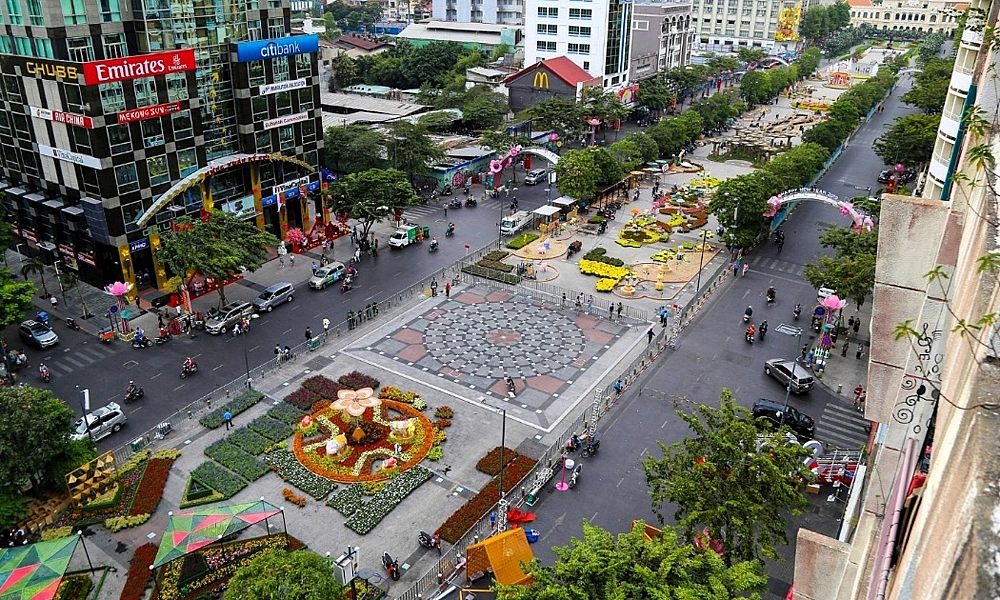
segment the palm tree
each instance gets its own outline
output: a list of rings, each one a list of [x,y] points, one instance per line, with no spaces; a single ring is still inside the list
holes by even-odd
[[[29,275],[34,273],[39,275],[42,283],[45,298],[50,297],[45,278],[45,264],[39,259],[34,257],[30,257],[25,259],[24,263],[21,268],[21,275],[27,280]]]
[[[65,289],[70,289],[77,288],[83,311],[83,318],[87,319],[91,317],[82,292],[82,289],[79,284],[80,279],[76,272],[68,270],[60,273],[59,277]]]

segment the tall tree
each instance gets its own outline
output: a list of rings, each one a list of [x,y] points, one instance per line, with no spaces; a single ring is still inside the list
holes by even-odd
[[[639,87],[636,97],[637,103],[657,115],[663,110],[671,106],[674,96],[670,89],[661,77],[657,77],[641,81]]]
[[[505,95],[491,90],[485,86],[476,86],[467,93],[461,106],[463,123],[468,127],[477,130],[482,130],[498,126],[506,117],[509,111],[507,100]]]
[[[909,166],[918,166],[930,160],[937,136],[937,132],[941,117],[941,114],[911,114],[896,119],[892,127],[875,140],[872,146],[876,154],[888,165],[894,165],[900,163]]]
[[[280,550],[269,550],[254,558],[233,575],[224,594],[224,600],[344,600],[346,589],[335,580],[329,560],[305,549],[291,552]]]
[[[748,65],[760,62],[767,54],[763,49],[758,48],[739,47],[736,53],[739,60],[744,64]]]
[[[831,30],[835,31],[849,26],[851,17],[849,4],[843,0],[839,0],[833,4],[827,7],[827,13]]]
[[[707,67],[709,75],[716,77],[726,72],[734,72],[742,66],[740,60],[734,57],[726,55],[711,55],[705,63]]]
[[[623,139],[633,142],[640,151],[641,160],[644,162],[655,160],[660,157],[658,145],[648,134],[641,132],[632,132]]]
[[[361,222],[362,232],[362,240],[366,238],[374,225],[380,222],[395,209],[401,209],[417,203],[419,199],[405,174],[396,170],[371,169],[366,171],[351,174],[336,181],[324,197],[326,206],[339,215],[346,215]]]
[[[28,311],[33,308],[32,299],[37,290],[36,286],[29,280],[16,280],[9,268],[0,268],[0,328],[20,322]]]
[[[83,317],[88,318],[91,316],[83,294],[83,290],[80,284],[80,279],[76,271],[67,269],[61,272],[58,276],[64,290],[69,291],[74,289],[77,291],[83,312]]]
[[[498,600],[611,600],[655,598],[666,600],[708,598],[723,600],[734,598],[760,598],[759,592],[767,584],[758,561],[736,561],[728,567],[714,551],[698,547],[669,526],[651,540],[645,538],[645,525],[640,522],[633,525],[631,531],[614,536],[610,533],[583,520],[583,539],[573,538],[570,546],[552,548],[557,557],[553,566],[541,566],[536,558],[527,569],[533,580],[529,585],[501,586],[497,594]]]
[[[661,75],[667,86],[673,89],[679,96],[684,97],[688,95],[701,86],[706,84],[708,69],[705,65],[689,65],[685,67],[673,67],[663,71]]]
[[[412,124],[407,121],[397,121],[392,124],[386,143],[386,156],[388,163],[392,165],[394,169],[406,173],[411,183],[417,176],[422,175],[429,169],[431,162],[443,158],[444,152],[429,136],[425,127],[418,124]]]
[[[331,77],[330,78],[330,91],[335,92],[343,88],[355,84],[357,77],[357,68],[353,59],[344,52],[335,56],[330,62]]]
[[[633,170],[644,162],[641,150],[635,141],[626,138],[613,143],[610,147],[609,150],[619,162],[625,171],[629,171]]]
[[[852,228],[840,227],[831,227],[820,236],[821,246],[834,249],[834,255],[820,257],[816,262],[807,264],[804,271],[804,277],[817,288],[824,286],[836,289],[841,298],[851,298],[862,304],[872,293],[874,285],[878,232],[877,228],[870,231],[856,231]]]
[[[557,186],[561,194],[580,200],[588,201],[593,198],[599,175],[597,166],[595,165],[594,154],[586,150],[568,150],[555,165],[554,169],[557,175]]]
[[[718,409],[703,405],[693,414],[677,413],[691,428],[693,435],[682,441],[668,446],[659,441],[663,458],[646,457],[643,462],[653,509],[662,524],[664,502],[677,506],[673,516],[687,539],[706,528],[712,539],[721,541],[723,561],[730,566],[746,561],[778,558],[774,546],[788,543],[786,532],[787,516],[801,511],[808,503],[800,490],[800,482],[814,477],[802,460],[811,452],[785,437],[787,430],[769,435],[762,448],[759,444],[760,431],[754,424],[749,411],[737,405],[728,389],[723,389]]]
[[[54,397],[50,391],[37,389],[29,386],[0,387],[0,414],[5,415],[0,421],[0,456],[5,457],[0,463],[0,485],[23,485],[26,481],[39,486],[48,471],[66,452],[70,443],[71,425],[75,415],[64,402]]]
[[[31,274],[35,274],[39,275],[43,288],[44,297],[49,297],[50,295],[45,277],[45,263],[36,257],[26,257],[21,266],[20,272],[22,276],[27,280]]]
[[[783,191],[783,182],[776,176],[765,170],[761,170],[753,173],[730,178],[720,183],[709,204],[710,209],[727,231],[727,243],[735,248],[751,248],[760,234],[763,223],[762,215],[765,211],[768,198]]]
[[[533,120],[533,129],[540,131],[553,130],[563,138],[579,136],[585,131],[584,116],[581,104],[573,100],[557,97],[553,97],[538,102],[518,116]]]
[[[741,98],[752,106],[764,103],[775,93],[767,72],[759,70],[746,72],[741,81],[739,91]]]
[[[623,166],[609,149],[601,147],[589,147],[584,150],[592,154],[595,168],[597,172],[597,185],[602,186],[608,186],[617,183],[621,180],[623,173]]]
[[[324,133],[324,165],[332,171],[343,174],[381,167],[385,164],[386,151],[385,147],[386,139],[377,131],[363,125],[350,125],[346,127],[332,126],[327,128]]]
[[[816,43],[828,35],[831,31],[831,26],[827,9],[825,6],[815,6],[803,12],[799,22],[799,36],[811,43]]]
[[[901,97],[903,102],[915,106],[928,113],[941,113],[945,102],[952,72],[954,68],[955,60],[931,59],[926,62],[921,70],[915,77],[915,86]]]
[[[164,234],[158,256],[161,263],[166,265],[171,271],[184,277],[191,271],[197,272],[221,282],[243,271],[256,271],[268,256],[267,248],[278,245],[279,241],[273,234],[259,230],[253,220],[244,220],[224,211],[217,210],[204,219],[193,219],[187,216],[176,219],[177,229]],[[225,285],[218,285],[220,304],[226,304]]]

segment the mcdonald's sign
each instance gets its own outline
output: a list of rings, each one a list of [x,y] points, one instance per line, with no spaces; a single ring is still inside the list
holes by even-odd
[[[533,79],[532,87],[544,89],[549,89],[549,77],[548,73],[540,70],[535,72]]]

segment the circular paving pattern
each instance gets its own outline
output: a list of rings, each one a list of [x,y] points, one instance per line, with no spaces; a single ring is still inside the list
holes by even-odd
[[[452,302],[444,312],[428,322],[424,334],[426,350],[441,364],[456,371],[480,377],[499,378],[506,373],[516,377],[530,377],[552,373],[570,365],[586,348],[586,339],[583,332],[571,318],[557,313],[546,307],[516,302],[489,302],[470,304]]]

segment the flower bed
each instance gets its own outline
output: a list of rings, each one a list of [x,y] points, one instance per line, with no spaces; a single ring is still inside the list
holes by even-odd
[[[267,411],[267,416],[293,426],[298,422],[305,413],[296,407],[286,402],[282,401]]]
[[[477,462],[476,467],[477,470],[491,476],[495,476],[500,472],[501,460],[501,447],[497,446],[490,451],[482,458]],[[514,457],[520,455],[510,448],[502,447],[503,464],[505,465],[512,461]]]
[[[536,240],[540,237],[539,234],[529,232],[525,232],[510,240],[506,245],[507,248],[514,250],[518,250]]]
[[[153,571],[149,569],[155,559],[158,550],[156,545],[149,542],[136,548],[130,561],[125,583],[119,600],[142,600],[146,587],[151,583]]]
[[[179,504],[179,509],[185,509],[216,502],[224,500],[230,497],[211,488],[204,486],[199,482],[193,478],[189,477]],[[213,465],[216,463],[208,463]]]
[[[263,453],[266,448],[271,445],[273,441],[248,428],[240,428],[226,436],[226,441],[237,446],[250,454],[255,456]]]
[[[617,286],[619,282],[617,280],[605,278],[601,278],[596,282],[595,287],[596,291],[601,292],[610,292]]]
[[[269,469],[264,462],[223,439],[207,447],[204,452],[209,457],[248,481],[255,481],[267,473]]]
[[[302,388],[313,392],[322,399],[336,399],[339,391],[346,388],[345,386],[326,377],[321,375],[317,375],[304,380],[301,385]]]
[[[490,252],[483,256],[481,260],[500,262],[510,255],[510,253],[502,250],[495,250]]]
[[[506,284],[513,285],[520,284],[521,278],[513,273],[505,273],[477,265],[468,265],[461,268],[463,273],[491,280],[499,281]]]
[[[216,463],[211,461],[205,461],[191,472],[191,477],[204,487],[214,490],[227,498],[231,497],[240,491],[248,485],[246,480]]]
[[[491,261],[483,259],[477,262],[476,264],[486,269],[490,269],[504,273],[511,273],[515,269],[514,265],[504,263],[495,261]]]
[[[614,281],[616,285],[618,282],[629,274],[630,270],[625,267],[619,267],[600,262],[583,259],[579,261],[580,272],[585,275],[595,275],[604,280],[609,280]]]
[[[282,480],[289,483],[317,500],[324,497],[337,487],[335,483],[317,475],[301,465],[289,450],[274,450],[266,454],[264,458],[274,471],[278,473]]]
[[[607,250],[602,247],[595,247],[583,256],[583,260],[598,262],[604,263],[616,267],[624,267],[624,261],[615,257],[607,256]]]
[[[386,386],[379,391],[379,398],[409,404],[418,410],[424,410],[428,407],[426,403],[416,392],[410,391],[405,392],[394,386]]]
[[[380,382],[375,378],[356,371],[354,371],[338,378],[338,383],[350,390],[359,390],[365,388],[371,388],[376,391],[380,386]]]
[[[284,397],[283,401],[304,412],[310,412],[313,405],[322,398],[317,393],[303,388],[300,388]]]
[[[258,555],[262,552],[289,546],[289,551],[302,547],[302,543],[281,534],[254,538],[227,543],[224,547],[214,546],[200,550],[208,568],[204,573],[187,581],[181,581],[182,569],[185,561],[177,560],[168,563],[161,568],[157,586],[158,600],[182,600],[186,598],[196,598],[199,591],[206,587],[227,581],[241,568],[245,567]]]
[[[499,480],[494,477],[480,492],[452,514],[436,531],[444,541],[454,544],[484,516],[495,507],[499,499]],[[509,491],[517,486],[528,474],[535,465],[536,461],[519,453],[504,469],[503,483],[505,492]]]
[[[289,488],[283,488],[282,492],[284,500],[300,507],[305,507],[306,503],[306,499],[295,494],[294,491]]]
[[[67,575],[63,578],[58,587],[55,596],[55,600],[85,600],[91,590],[93,584],[88,574],[78,574],[74,575]]]
[[[258,403],[265,396],[261,393],[253,390],[247,390],[229,402],[201,418],[198,422],[209,429],[216,429],[224,425],[225,421],[223,418],[224,413],[228,411],[235,417]]]
[[[266,438],[273,442],[277,442],[287,438],[294,432],[294,425],[277,420],[267,415],[263,415],[252,421],[248,426],[249,429]]]
[[[135,516],[144,514],[148,515],[154,513],[161,499],[174,459],[163,459],[154,457],[150,459],[139,484],[139,488],[129,510],[129,515]]]
[[[401,473],[389,481],[387,485],[357,511],[345,522],[346,526],[359,534],[363,535],[369,532],[407,496],[418,487],[431,478],[432,474],[428,469],[417,465]]]
[[[355,483],[340,490],[331,499],[326,502],[326,505],[336,510],[346,517],[350,517],[362,507],[362,488],[361,484]]]

